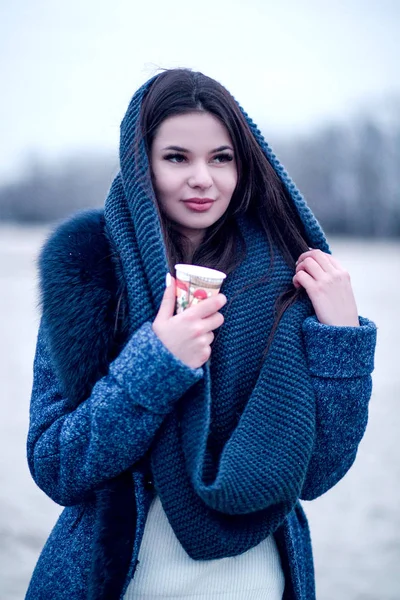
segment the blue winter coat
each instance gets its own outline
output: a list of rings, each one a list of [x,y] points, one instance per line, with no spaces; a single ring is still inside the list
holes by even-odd
[[[121,599],[134,573],[148,509],[154,494],[148,464],[148,451],[158,429],[179,398],[202,377],[202,369],[190,369],[171,354],[153,332],[149,321],[128,338],[124,328],[123,299],[123,279],[119,264],[105,230],[102,211],[92,211],[75,217],[59,227],[46,245],[40,260],[43,312],[36,348],[28,441],[28,460],[32,476],[39,487],[56,502],[65,507],[40,556],[26,596],[27,600]],[[312,500],[327,491],[343,477],[352,464],[366,426],[376,337],[374,323],[360,317],[360,328],[325,326],[311,316],[303,322],[305,348],[315,391],[317,414],[317,436],[301,496],[302,500]],[[286,581],[284,600],[312,600],[315,596],[312,551],[306,518],[299,502],[275,533]]]

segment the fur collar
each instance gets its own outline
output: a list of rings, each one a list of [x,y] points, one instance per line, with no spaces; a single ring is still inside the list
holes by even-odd
[[[125,313],[124,284],[118,256],[112,246],[106,230],[103,210],[92,210],[79,213],[60,225],[47,241],[39,258],[40,286],[40,296],[43,318],[49,339],[52,356],[63,393],[69,398],[72,410],[89,395],[95,382],[107,373],[109,363],[119,352],[125,336]]]

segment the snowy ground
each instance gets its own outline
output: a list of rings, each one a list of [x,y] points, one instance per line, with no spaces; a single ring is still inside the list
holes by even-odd
[[[400,600],[400,451],[396,441],[400,430],[400,368],[398,357],[400,334],[399,308],[400,304],[400,244],[332,240],[333,251],[351,273],[360,313],[373,319],[379,327],[374,390],[367,432],[361,444],[355,465],[343,481],[323,497],[305,506],[311,525],[315,556],[318,600]],[[24,598],[29,579],[42,546],[60,511],[33,483],[26,464],[25,449],[28,420],[32,362],[38,321],[36,283],[34,260],[45,233],[45,229],[0,227],[0,328],[2,341],[0,357],[0,600],[20,600]]]

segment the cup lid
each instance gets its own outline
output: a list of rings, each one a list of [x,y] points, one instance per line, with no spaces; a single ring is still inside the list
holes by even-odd
[[[176,264],[175,269],[188,275],[191,275],[197,277],[202,277],[208,279],[212,279],[223,280],[226,278],[226,274],[221,271],[216,270],[211,268],[201,266],[188,264]]]

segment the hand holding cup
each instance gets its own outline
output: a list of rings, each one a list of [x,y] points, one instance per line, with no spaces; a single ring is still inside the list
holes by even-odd
[[[175,278],[171,277],[171,284],[166,287],[160,308],[152,326],[155,333],[170,352],[190,368],[198,368],[204,365],[211,356],[211,344],[214,339],[213,331],[222,325],[224,321],[223,315],[218,311],[226,304],[227,300],[223,293],[219,293],[207,298],[198,303],[187,308],[178,314],[174,314],[176,305],[176,283]]]

